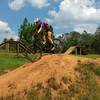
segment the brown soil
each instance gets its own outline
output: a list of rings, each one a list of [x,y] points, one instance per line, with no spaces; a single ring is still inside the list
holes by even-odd
[[[46,81],[51,77],[56,77],[58,79],[64,76],[72,77],[70,78],[74,81],[78,76],[78,74],[74,69],[77,65],[77,64],[80,60],[81,62],[88,61],[95,62],[100,64],[100,59],[96,59],[84,58],[71,55],[61,54],[57,54],[59,55],[47,55],[43,57],[38,61],[34,63],[30,63],[26,64],[15,70],[8,72],[8,73],[1,76],[0,77],[0,96],[6,96],[12,93],[17,94],[17,93],[26,92],[24,91],[28,89],[32,86],[35,85],[40,82],[44,82],[45,84],[45,80]]]

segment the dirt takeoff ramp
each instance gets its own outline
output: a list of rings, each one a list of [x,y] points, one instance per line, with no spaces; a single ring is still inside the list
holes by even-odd
[[[40,82],[44,82],[45,83],[49,78],[54,76],[55,77],[59,79],[60,77],[65,76],[70,76],[73,80],[78,77],[76,76],[78,75],[76,71],[75,73],[74,67],[75,68],[79,60],[81,61],[88,60],[88,59],[78,57],[70,55],[60,54],[58,55],[48,55],[43,57],[38,61],[34,63],[30,63],[26,64],[15,70],[1,76],[0,77],[0,96],[6,97],[7,96],[13,94],[13,95],[17,95],[22,93],[22,96],[25,95],[25,91],[29,89],[30,87],[35,85]]]

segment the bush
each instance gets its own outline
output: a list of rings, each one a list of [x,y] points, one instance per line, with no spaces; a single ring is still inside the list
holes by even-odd
[[[32,87],[28,92],[28,98],[27,96],[28,100],[38,100],[38,97],[39,91],[36,90],[35,87]]]
[[[63,83],[66,84],[70,81],[69,80],[66,76],[63,76],[62,79]]]
[[[100,76],[100,68],[96,68],[95,73],[96,75]]]
[[[54,89],[54,90],[58,90],[60,87],[60,85],[59,85],[54,77],[50,77],[52,78],[48,79],[48,86]]]
[[[51,89],[47,87],[48,88],[43,89],[43,94],[42,92],[41,100],[51,100],[52,98]]]
[[[63,90],[59,91],[59,93],[57,99],[58,100],[69,100],[68,93],[68,91],[66,90]]]

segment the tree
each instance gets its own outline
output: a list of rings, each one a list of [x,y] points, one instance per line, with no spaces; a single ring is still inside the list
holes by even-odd
[[[100,27],[98,27],[94,35],[94,40],[92,46],[95,51],[95,52],[100,54]]]
[[[78,45],[79,44],[80,34],[79,32],[74,31],[69,33],[64,33],[62,36],[62,37],[64,44],[64,51],[66,51],[69,47]]]
[[[9,39],[5,38],[4,37],[3,42],[5,42]]]
[[[28,18],[24,18],[24,20],[22,24],[20,26],[19,31],[19,35],[20,41],[23,41],[24,43],[29,45],[32,44],[32,36],[33,28],[33,24],[29,23],[27,19]]]
[[[94,37],[93,34],[89,33],[88,33],[85,31],[81,34],[80,39],[80,43],[79,41],[80,46],[82,46],[86,51],[87,49],[89,53],[90,52],[92,51],[92,45]]]
[[[80,37],[80,33],[75,31],[71,32],[70,32],[68,36],[67,36],[65,41],[67,46],[68,49],[70,46],[74,46],[78,45],[79,41],[78,43]]]

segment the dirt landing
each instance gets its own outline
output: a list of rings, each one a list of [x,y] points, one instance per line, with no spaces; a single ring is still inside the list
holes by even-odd
[[[0,96],[6,96],[12,93],[13,93],[17,94],[15,93],[23,92],[28,89],[32,86],[40,82],[44,82],[48,80],[47,79],[54,76],[55,77],[59,79],[60,77],[64,76],[68,76],[72,78],[73,80],[73,81],[77,78],[78,74],[79,73],[75,72],[74,68],[76,67],[78,62],[80,61],[82,62],[87,61],[91,61],[93,60],[92,59],[78,57],[70,55],[62,54],[58,54],[60,55],[48,55],[43,57],[38,61],[34,63],[29,63],[25,65],[24,65],[19,68],[4,75],[0,76]],[[99,63],[100,59],[96,60],[94,60],[92,61],[98,61]]]

